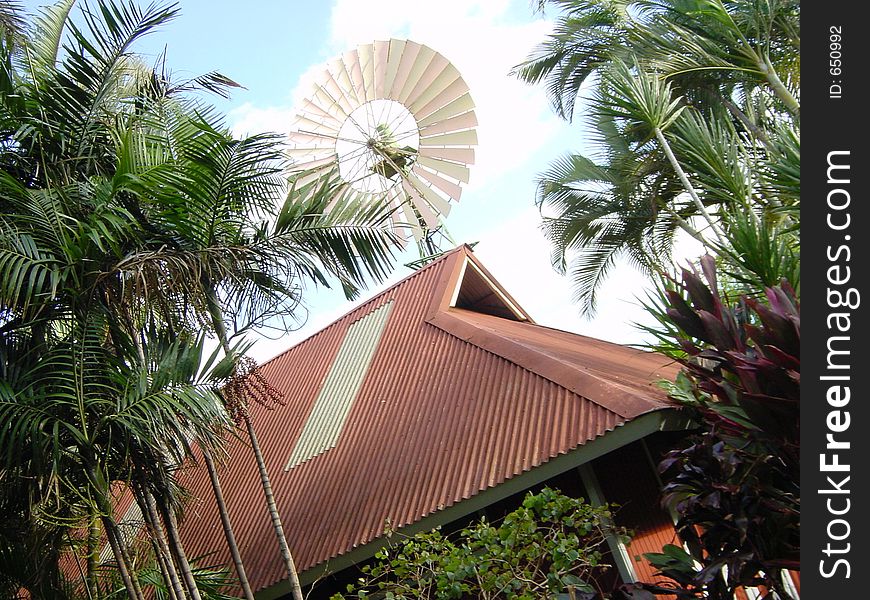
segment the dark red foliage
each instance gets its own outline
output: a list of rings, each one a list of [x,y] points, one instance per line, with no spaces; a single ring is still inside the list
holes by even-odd
[[[682,288],[687,298],[675,291],[669,294],[669,316],[685,335],[679,342],[687,354],[672,397],[694,412],[700,428],[684,448],[671,451],[659,465],[666,480],[662,501],[679,515],[677,528],[689,551],[672,546],[664,553],[647,556],[682,590],[712,598],[732,598],[736,587],[762,585],[788,598],[780,583],[783,569],[798,569],[800,496],[799,473],[800,316],[794,292],[787,283],[766,290],[766,303],[745,297],[730,303],[719,294],[712,257],[701,260],[706,282],[695,272],[683,271]]]

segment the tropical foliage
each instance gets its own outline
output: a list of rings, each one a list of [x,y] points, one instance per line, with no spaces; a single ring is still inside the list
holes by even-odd
[[[178,14],[174,6],[152,5],[143,10],[133,4],[103,0],[75,11],[73,0],[64,0],[26,21],[11,3],[3,4],[0,41],[0,477],[0,589],[12,597],[22,588],[34,598],[95,597],[111,589],[99,566],[102,544],[109,545],[127,597],[141,599],[146,581],[120,527],[114,500],[129,489],[141,511],[169,598],[202,597],[176,532],[182,497],[173,473],[182,461],[220,450],[223,435],[233,427],[218,387],[235,371],[242,352],[225,344],[225,358],[205,353],[205,335],[219,335],[222,340],[294,313],[305,285],[338,282],[350,296],[368,281],[383,278],[391,267],[394,238],[385,209],[345,200],[326,212],[330,194],[324,188],[287,189],[278,139],[268,134],[235,139],[215,112],[196,95],[202,90],[224,94],[236,84],[217,73],[175,83],[160,64],[148,67],[132,50],[136,42]]]
[[[571,274],[582,312],[594,313],[597,289],[620,256],[651,274],[668,270],[677,231],[696,239],[726,263],[729,275],[752,288],[775,285],[783,276],[798,285],[796,222],[799,218],[799,3],[789,0],[757,1],[690,0],[686,1],[556,0],[539,4],[556,6],[561,12],[551,35],[515,73],[524,81],[543,84],[558,114],[569,120],[580,106],[591,131],[588,154],[572,154],[556,162],[539,180],[537,201],[544,216],[544,231],[551,242],[554,268]]]
[[[731,302],[720,293],[711,256],[702,261],[707,284],[695,273],[684,270],[680,290],[669,290],[667,313],[678,328],[684,369],[670,393],[704,426],[681,447],[671,451],[659,465],[666,482],[663,500],[678,516],[677,529],[688,550],[674,546],[648,558],[676,583],[664,593],[680,590],[679,596],[731,599],[740,586],[760,586],[781,598],[791,597],[783,585],[784,569],[799,570],[800,455],[800,326],[799,305],[789,284],[766,289],[766,302],[744,297]]]
[[[556,269],[571,273],[582,312],[594,312],[597,288],[619,256],[624,256],[651,275],[657,286],[645,304],[655,323],[644,326],[654,349],[668,353],[685,366],[670,390],[673,399],[695,415],[699,433],[670,453],[661,466],[665,480],[664,503],[679,516],[678,529],[688,549],[672,546],[649,558],[675,583],[672,588],[635,590],[635,597],[649,598],[649,590],[684,597],[732,598],[738,586],[757,586],[787,599],[782,570],[798,569],[799,471],[799,255],[800,151],[799,3],[788,0],[755,1],[747,0],[556,0],[538,3],[560,9],[553,33],[515,73],[529,83],[543,83],[557,113],[568,120],[581,109],[593,134],[590,154],[564,157],[539,178],[538,198]],[[698,261],[707,281],[686,269],[679,284],[666,275],[673,270],[672,252],[678,231],[698,240],[709,254]]]
[[[363,568],[363,576],[358,583],[349,585],[347,595],[337,594],[332,599],[379,597],[401,599],[491,599],[510,598],[532,600],[551,597],[570,589],[575,598],[600,598],[594,576],[608,567],[601,550],[607,535],[625,536],[626,532],[611,525],[611,507],[594,507],[583,500],[566,496],[549,487],[536,494],[528,493],[520,507],[508,514],[499,523],[489,523],[485,518],[452,535],[444,535],[438,529],[398,541],[392,540],[389,546],[378,552],[374,563]]]

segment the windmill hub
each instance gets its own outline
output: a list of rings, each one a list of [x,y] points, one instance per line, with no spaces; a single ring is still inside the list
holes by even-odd
[[[377,99],[363,104],[350,113],[339,131],[336,147],[340,176],[358,191],[370,193],[383,193],[400,183],[398,175],[405,172],[413,163],[419,148],[419,129],[415,119],[404,105],[393,100]]]

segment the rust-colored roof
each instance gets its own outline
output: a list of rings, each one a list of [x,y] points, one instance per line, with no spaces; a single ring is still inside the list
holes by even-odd
[[[677,369],[663,357],[613,344],[536,325],[522,312],[503,309],[515,301],[495,284],[496,300],[486,298],[488,315],[478,312],[470,299],[462,309],[450,306],[469,260],[477,272],[495,282],[464,245],[418,271],[264,365],[263,373],[286,396],[287,404],[272,411],[253,405],[252,415],[267,462],[281,517],[298,570],[302,572],[382,536],[386,520],[397,529],[510,479],[607,432],[637,416],[666,406],[664,395],[653,383],[660,378],[673,378]],[[387,320],[334,447],[286,470],[289,460],[350,325],[391,302]],[[286,578],[266,511],[252,452],[235,439],[228,444],[230,458],[221,470],[222,485],[253,589],[267,588]],[[204,468],[191,468],[188,484],[196,500],[189,505],[182,530],[189,555],[217,552],[213,560],[230,562]],[[462,297],[482,297],[477,288]]]

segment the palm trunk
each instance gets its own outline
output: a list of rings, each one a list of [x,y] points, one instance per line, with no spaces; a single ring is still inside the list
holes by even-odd
[[[144,505],[143,515],[153,534],[152,540],[155,545],[155,553],[161,566],[170,596],[176,600],[185,600],[185,594],[175,566],[157,510],[153,495],[146,490],[144,494]]]
[[[800,114],[800,104],[780,79],[769,59],[767,56],[759,57],[758,63],[758,67],[775,93],[785,105],[791,114],[799,118]]]
[[[267,505],[272,522],[274,530],[290,581],[292,595],[294,600],[303,600],[301,589],[294,561],[288,545],[272,490],[269,476],[258,440],[251,420],[246,409],[242,409],[242,414],[256,460]],[[231,351],[226,330],[218,304],[213,289],[208,288],[206,293],[209,312],[216,332],[225,355],[229,356]]]
[[[764,52],[759,53],[753,45],[745,37],[724,4],[722,0],[717,0],[717,6],[728,19],[732,28],[738,35],[742,43],[744,51],[749,55],[754,56],[756,66],[774,92],[786,106],[790,113],[799,118],[800,114],[800,104],[784,84],[779,77],[770,61],[768,54]]]
[[[769,149],[771,149],[770,140],[766,133],[762,129],[752,122],[746,114],[728,97],[722,97],[721,100],[731,115],[741,122],[741,123],[751,135],[761,142]]]
[[[662,131],[659,127],[654,127],[654,133],[666,156],[674,169],[684,188],[688,193],[696,207],[711,229],[716,237],[719,243],[725,246],[726,242],[725,235],[716,224],[712,217],[707,211],[697,194],[696,190],[689,180],[688,177],[680,164],[677,160],[669,144]]]
[[[202,600],[188,560],[185,553],[179,536],[177,522],[171,508],[167,506],[165,499],[161,498],[156,498],[156,504],[161,514],[168,534],[168,544],[181,572],[181,579],[189,595],[192,600]]]
[[[127,553],[124,542],[117,525],[112,518],[113,508],[109,498],[108,488],[105,481],[96,467],[91,466],[88,472],[90,483],[96,491],[97,507],[100,512],[100,521],[101,521],[116,562],[118,570],[124,584],[129,600],[145,600],[135,574],[131,572],[132,564]]]
[[[94,511],[92,510],[86,543],[87,558],[86,571],[86,585],[89,591],[89,595],[93,597],[98,597],[99,593],[96,573],[99,561],[100,549],[99,551],[100,532],[99,521]]]
[[[301,589],[294,561],[288,546],[281,521],[272,491],[270,481],[262,453],[251,421],[246,410],[243,416],[257,463],[264,493],[274,529],[290,581],[292,595],[294,600],[303,600]]]
[[[129,569],[129,558],[123,547],[123,543],[116,524],[107,516],[102,516],[101,518],[106,532],[108,541],[112,550],[117,566],[120,575],[124,584],[127,595],[130,600],[144,600],[139,587],[138,583],[134,578]]]
[[[74,559],[86,596],[90,600],[94,600],[95,596],[91,587],[91,582],[86,573],[86,568],[82,567],[80,556],[74,552]],[[54,573],[49,575],[50,579],[48,583],[54,590],[60,587],[60,573]],[[65,533],[67,547],[73,547],[74,544],[68,529]],[[86,539],[86,544],[89,542]]]
[[[168,600],[185,600],[183,597],[179,599],[173,586],[172,577],[170,573],[170,568],[167,563],[167,558],[160,547],[155,537],[154,530],[150,523],[150,519],[145,516],[145,520],[152,532],[149,536],[149,539],[155,559],[161,574],[161,577],[166,587]]]
[[[203,446],[202,451],[211,482],[219,512],[220,517],[226,539],[244,596],[248,600],[255,600],[245,570],[229,517],[228,511],[225,503],[220,483],[213,459],[209,450]]]

